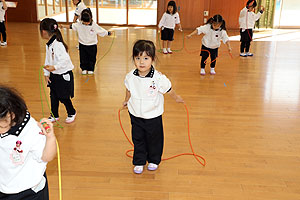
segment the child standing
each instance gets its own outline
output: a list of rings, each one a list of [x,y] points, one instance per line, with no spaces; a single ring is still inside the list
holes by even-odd
[[[201,63],[201,69],[200,73],[201,75],[205,75],[205,69],[206,61],[210,53],[211,61],[211,69],[210,74],[215,75],[216,73],[215,71],[216,59],[218,55],[218,49],[221,45],[221,41],[222,39],[223,43],[227,45],[229,53],[231,53],[231,48],[228,36],[226,30],[225,22],[222,17],[221,15],[215,15],[215,16],[209,19],[206,25],[195,28],[197,29],[190,34],[186,36],[191,39],[192,35],[198,34],[199,35],[203,33],[204,35],[202,39],[202,44],[201,53],[200,55],[202,56]]]
[[[0,171],[0,199],[13,200],[22,200],[26,199],[45,200],[49,199],[47,178],[45,172],[47,163],[54,159],[57,151],[56,146],[56,138],[53,131],[53,124],[48,120],[43,118],[40,124],[32,118],[22,97],[14,90],[5,86],[0,86]],[[48,127],[47,131],[42,127],[41,123],[46,123]]]
[[[85,4],[80,0],[72,0],[74,5],[76,6],[76,7],[74,15],[73,22],[74,24],[77,20],[78,18],[80,21],[81,17],[81,14],[83,10],[87,8]]]
[[[253,56],[253,54],[249,52],[250,46],[250,42],[252,41],[253,33],[253,29],[255,25],[255,23],[261,16],[264,10],[263,8],[261,11],[256,14],[253,12],[255,7],[257,6],[257,4],[255,0],[248,0],[246,7],[241,10],[239,17],[240,33],[241,37],[240,42],[241,40],[240,51],[240,56],[245,57],[249,56]]]
[[[139,40],[134,44],[132,57],[136,68],[128,73],[125,78],[126,94],[125,100],[123,103],[123,107],[128,106],[129,114],[131,119],[132,129],[132,140],[134,144],[134,152],[133,157],[134,173],[139,174],[143,172],[143,168],[148,160],[148,170],[156,170],[161,161],[164,140],[162,118],[164,107],[164,98],[163,94],[168,93],[178,102],[183,103],[183,99],[175,93],[175,92],[171,87],[171,83],[167,77],[154,69],[152,65],[156,58],[155,53],[155,47],[152,41],[144,40]]]
[[[70,26],[62,26],[65,27],[70,28],[77,32],[78,34],[79,43],[80,65],[81,70],[82,68],[82,73],[83,75],[88,74],[94,74],[97,52],[97,44],[98,42],[97,37],[98,35],[102,37],[109,35],[111,35],[111,32],[107,31],[93,22],[91,9],[87,8],[88,9],[83,10],[81,14],[81,22],[78,22],[74,23]]]
[[[7,41],[6,37],[7,37],[6,33],[5,20],[5,13],[7,9],[7,5],[5,1],[6,0],[0,0],[0,45],[3,46],[7,46]],[[2,43],[1,40],[1,34],[2,36]]]
[[[52,122],[59,120],[58,107],[59,109],[59,102],[61,102],[65,105],[67,112],[68,116],[65,121],[67,123],[72,123],[75,119],[76,115],[76,111],[73,106],[71,100],[74,96],[74,79],[72,70],[74,67],[71,61],[69,54],[67,53],[68,47],[64,42],[60,31],[57,23],[54,19],[46,18],[41,21],[40,26],[40,33],[42,38],[48,40],[46,47],[46,56],[44,69],[44,73],[45,79],[47,83],[50,88],[51,110],[54,116],[50,116],[49,119]]]
[[[163,15],[159,23],[159,29],[161,29],[161,40],[163,40],[163,53],[166,54],[172,54],[171,47],[171,43],[174,39],[174,30],[177,23],[179,26],[179,30],[182,31],[182,26],[181,28],[180,20],[175,1],[169,1],[167,8],[167,10]],[[167,50],[166,48],[167,45]]]

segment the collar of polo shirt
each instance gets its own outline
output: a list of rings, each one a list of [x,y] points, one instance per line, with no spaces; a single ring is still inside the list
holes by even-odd
[[[145,78],[148,77],[153,78],[154,72],[155,71],[153,66],[151,66],[151,68],[148,74],[144,77],[141,78]],[[140,77],[142,76],[139,76],[138,69],[134,70],[133,74]]]
[[[30,114],[27,110],[25,117],[22,122],[22,123],[19,124],[12,127],[11,128],[9,131],[3,134],[0,134],[0,137],[3,138],[9,135],[13,135],[18,137],[23,129],[26,125],[28,122],[30,118]]]
[[[48,47],[53,43],[56,38],[56,35],[53,35],[47,43],[46,43]]]

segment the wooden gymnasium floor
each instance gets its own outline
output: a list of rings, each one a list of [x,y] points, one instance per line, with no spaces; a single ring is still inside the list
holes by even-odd
[[[208,164],[204,167],[191,156],[185,156],[162,162],[157,172],[146,171],[141,175],[133,175],[131,159],[125,156],[125,151],[131,148],[120,128],[117,114],[125,95],[124,76],[134,67],[130,59],[133,42],[137,39],[144,38],[156,41],[156,29],[138,29],[117,29],[113,47],[106,57],[97,64],[95,76],[82,76],[80,72],[76,35],[71,31],[64,31],[63,35],[70,48],[70,54],[75,67],[75,97],[73,101],[78,113],[75,123],[68,125],[63,122],[66,115],[64,107],[60,107],[61,121],[64,129],[54,128],[60,147],[62,174],[62,191],[64,200],[146,200],[196,200],[200,199],[219,200],[300,200],[300,128],[299,124],[300,72],[300,43],[295,41],[254,41],[250,50],[256,54],[251,58],[239,58],[239,41],[232,41],[234,59],[229,56],[225,45],[221,46],[216,68],[217,75],[199,76],[199,54],[187,54],[184,50],[170,55],[158,54],[157,69],[169,77],[176,92],[183,97],[189,109],[191,137],[195,152],[205,157]],[[8,23],[8,46],[0,49],[0,82],[15,87],[24,95],[30,111],[38,121],[42,116],[39,87],[39,68],[43,65],[45,54],[45,41],[40,38],[38,24],[16,23]],[[164,119],[165,140],[164,157],[191,151],[188,143],[186,113],[183,104],[177,104],[166,94]],[[58,184],[57,159],[48,164],[47,170],[51,199],[58,200]],[[98,60],[109,47],[113,38],[100,38]],[[194,37],[186,43],[189,50],[199,49],[201,37]],[[122,111],[121,116],[126,131],[130,135],[130,123],[127,111]],[[182,34],[176,31],[176,39],[173,44],[174,49],[182,47]],[[44,102],[45,113],[47,117],[49,112]],[[238,32],[228,32],[231,36]]]

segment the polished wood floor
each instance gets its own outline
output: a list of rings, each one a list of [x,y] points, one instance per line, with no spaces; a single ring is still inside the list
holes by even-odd
[[[190,111],[190,130],[195,152],[205,157],[208,164],[203,168],[192,156],[185,156],[162,162],[157,172],[144,171],[142,175],[133,175],[131,159],[125,156],[125,151],[131,148],[120,129],[117,113],[125,96],[124,76],[134,67],[130,57],[132,46],[135,40],[143,38],[156,41],[156,29],[115,29],[116,36],[112,49],[97,65],[95,76],[81,76],[79,68],[79,60],[76,35],[71,31],[63,31],[64,37],[70,48],[70,55],[75,66],[75,97],[73,101],[78,112],[76,122],[68,125],[63,122],[66,115],[64,107],[60,106],[60,116],[63,129],[56,128],[55,132],[60,145],[62,168],[62,191],[64,200],[147,200],[196,200],[200,199],[215,200],[300,200],[300,110],[299,106],[300,90],[300,43],[293,41],[254,41],[251,47],[254,57],[239,58],[239,41],[232,41],[233,59],[227,54],[226,46],[222,44],[215,75],[199,76],[199,54],[188,54],[185,50],[169,55],[158,54],[156,68],[167,75],[170,79],[176,92],[183,97]],[[0,82],[17,88],[23,95],[33,116],[38,120],[43,116],[41,106],[39,87],[39,68],[43,65],[45,54],[45,41],[40,38],[38,24],[16,23],[8,23],[8,47],[0,47]],[[165,141],[164,157],[190,151],[187,134],[187,121],[184,106],[176,103],[166,94],[164,119]],[[48,164],[47,171],[49,182],[51,200],[58,200],[58,184],[57,159]],[[112,37],[100,38],[98,59],[106,52],[112,41]],[[194,37],[185,43],[189,50],[199,50],[201,37]],[[130,121],[126,111],[122,111],[121,116],[126,131],[130,135]],[[174,49],[180,49],[182,45],[182,35],[177,31],[173,45]],[[50,110],[46,109],[45,113],[47,116]],[[229,32],[231,36],[237,32]]]

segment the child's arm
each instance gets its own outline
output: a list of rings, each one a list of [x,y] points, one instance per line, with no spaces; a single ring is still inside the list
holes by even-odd
[[[178,95],[177,95],[173,89],[170,89],[172,90],[167,93],[178,103],[184,103],[184,100]]]
[[[232,53],[232,50],[229,39],[225,44],[226,44],[227,47],[230,54]]]
[[[2,1],[3,5],[3,9],[6,11],[7,9],[7,5],[5,1],[6,0],[1,0],[0,1]]]
[[[127,89],[126,90],[125,99],[123,103],[123,108],[126,107],[127,107],[128,100],[130,99],[131,95],[130,91]]]
[[[180,23],[178,24],[179,28],[179,31],[182,31],[182,27]]]
[[[188,39],[192,37],[194,35],[198,33],[198,30],[197,29],[193,31],[193,32],[186,36]]]
[[[75,15],[74,14],[73,23],[75,23],[76,22],[79,16]]]
[[[43,118],[39,124],[38,122],[38,126],[41,128],[42,132],[41,134],[42,134],[46,136],[46,143],[43,152],[42,157],[41,159],[45,162],[49,162],[55,158],[57,151],[56,139],[53,128],[53,124],[47,119]],[[47,129],[47,132],[41,123],[46,123],[50,128]]]

